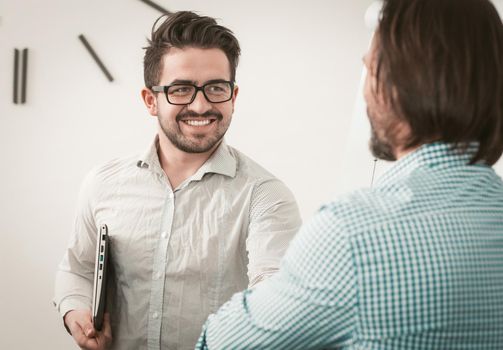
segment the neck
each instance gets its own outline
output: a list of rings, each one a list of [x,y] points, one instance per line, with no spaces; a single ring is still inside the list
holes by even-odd
[[[394,140],[395,140],[393,150],[396,160],[398,160],[419,148],[420,146],[409,147],[405,147],[412,134],[411,128],[407,122],[401,121],[396,124],[394,134],[395,135]]]
[[[420,147],[418,146],[414,147],[405,149],[401,148],[395,148],[394,152],[396,159],[397,160],[411,153]]]
[[[217,143],[213,148],[206,152],[202,153],[188,153],[181,150],[174,146],[168,138],[161,132],[159,132],[159,141],[158,156],[161,167],[167,176],[173,190],[175,189],[188,178],[194,174],[209,158],[219,145],[221,143]]]

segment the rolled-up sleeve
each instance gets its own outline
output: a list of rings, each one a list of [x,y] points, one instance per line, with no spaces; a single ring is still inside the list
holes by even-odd
[[[271,179],[258,183],[255,187],[252,194],[250,209],[250,223],[246,243],[246,247],[248,254],[248,269],[249,287],[252,287],[278,271],[281,259],[284,255],[291,241],[301,225],[301,220],[299,210],[294,197],[290,190],[279,179]]]
[[[58,268],[55,285],[55,294],[53,302],[62,317],[69,311],[76,309],[90,309],[92,305],[92,295],[94,268],[94,263],[96,251],[97,227],[94,219],[91,199],[94,191],[95,183],[92,171],[86,178],[82,184],[79,196],[75,221],[73,230],[68,247]]]

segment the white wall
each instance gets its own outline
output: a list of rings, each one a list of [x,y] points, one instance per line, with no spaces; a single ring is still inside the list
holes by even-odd
[[[74,348],[51,304],[54,274],[67,242],[72,226],[76,198],[81,179],[92,166],[112,158],[142,151],[152,139],[156,121],[147,114],[139,98],[142,81],[142,50],[151,25],[159,13],[136,0],[81,1],[59,0],[3,0],[0,4],[0,150],[0,269],[1,277],[0,308],[0,349],[65,349]],[[305,219],[334,193],[347,189],[342,180],[346,170],[343,157],[362,68],[361,59],[370,38],[370,32],[364,25],[363,16],[371,0],[335,1],[331,0],[291,1],[235,1],[225,0],[203,1],[189,0],[157,1],[172,10],[190,9],[222,19],[221,23],[233,29],[241,42],[243,53],[237,77],[240,90],[234,120],[227,138],[227,142],[242,150],[284,180],[295,193]],[[30,49],[27,105],[13,105],[12,100],[13,47]],[[76,38],[81,32],[86,35],[116,79],[112,84],[107,81]]]

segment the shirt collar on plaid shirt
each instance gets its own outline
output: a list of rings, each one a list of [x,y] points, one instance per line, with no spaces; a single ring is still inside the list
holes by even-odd
[[[461,166],[468,165],[471,160],[478,150],[479,143],[475,142],[469,143],[466,148],[458,147],[453,143],[435,142],[436,143],[425,144],[421,146],[416,150],[408,154],[396,162],[391,169],[386,172],[376,183],[376,187],[385,186],[394,182],[398,179],[406,176],[416,169],[423,167],[433,168]],[[484,165],[481,162],[476,165]]]

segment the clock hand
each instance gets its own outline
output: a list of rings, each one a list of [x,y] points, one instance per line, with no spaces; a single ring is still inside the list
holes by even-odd
[[[139,0],[146,4],[152,7],[165,14],[171,14],[171,12],[165,9],[159,5],[153,2],[154,1],[146,0]]]
[[[83,44],[91,55],[97,64],[108,79],[111,83],[114,80],[112,76],[106,68],[100,59],[83,34],[80,34],[78,37]]]

